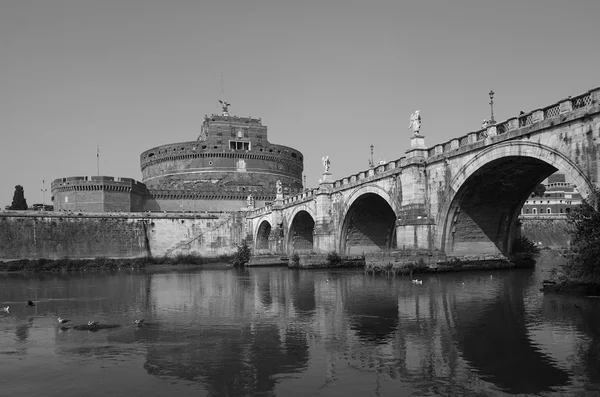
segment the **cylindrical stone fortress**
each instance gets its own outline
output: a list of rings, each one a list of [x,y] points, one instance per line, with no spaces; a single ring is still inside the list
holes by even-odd
[[[190,211],[207,210],[211,211],[218,210],[225,211],[238,210],[249,203],[248,196],[252,195],[252,200],[257,207],[275,198],[277,180],[281,181],[284,194],[294,194],[302,190],[303,155],[298,151],[286,146],[271,144],[267,138],[267,127],[263,126],[260,119],[244,118],[225,114],[219,115],[205,116],[200,135],[196,141],[167,144],[147,150],[140,155],[142,181],[148,188],[150,197],[146,201],[145,210]]]

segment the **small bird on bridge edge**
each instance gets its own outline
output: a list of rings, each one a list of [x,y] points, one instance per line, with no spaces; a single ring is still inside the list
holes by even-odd
[[[32,307],[36,305],[35,304],[33,301],[29,300],[28,299],[27,305],[28,307]]]

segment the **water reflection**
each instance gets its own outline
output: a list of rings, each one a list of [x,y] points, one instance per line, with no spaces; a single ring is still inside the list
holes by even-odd
[[[544,296],[538,290],[542,275],[539,270],[445,274],[424,278],[423,286],[412,284],[408,278],[385,279],[353,271],[338,272],[256,268],[237,270],[210,270],[191,272],[24,276],[7,275],[0,278],[0,303],[25,302],[35,287],[38,303],[34,312],[19,304],[11,314],[0,318],[0,352],[6,356],[35,357],[35,363],[25,360],[15,367],[0,365],[2,371],[40,371],[40,360],[60,369],[55,357],[62,357],[64,367],[74,360],[115,365],[135,364],[142,373],[105,374],[135,385],[149,382],[145,377],[196,386],[194,392],[211,396],[298,395],[332,392],[377,395],[473,395],[593,393],[600,390],[600,320],[595,314],[600,308],[600,300]],[[121,326],[93,333],[60,327],[56,322],[57,316],[70,317],[74,326],[92,319]],[[164,388],[144,392],[151,395],[164,395]],[[135,318],[146,318],[142,327],[134,326]]]

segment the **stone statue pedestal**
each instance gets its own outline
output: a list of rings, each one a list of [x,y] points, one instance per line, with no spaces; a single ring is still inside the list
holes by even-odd
[[[428,149],[425,145],[424,136],[420,135],[413,135],[411,138],[411,148],[406,151],[406,155],[407,159],[415,157],[427,158],[428,154]]]
[[[424,140],[424,136],[420,135],[413,135],[411,138],[411,149],[419,149],[426,148]]]
[[[327,171],[323,173],[321,178],[319,180],[319,184],[328,183],[332,183],[333,181],[332,174],[329,172]]]

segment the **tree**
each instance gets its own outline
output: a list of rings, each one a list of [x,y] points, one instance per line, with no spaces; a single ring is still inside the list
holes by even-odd
[[[251,250],[247,243],[246,239],[243,239],[241,244],[238,248],[236,253],[234,254],[233,263],[234,266],[239,267],[245,266],[249,261],[251,257]]]
[[[596,188],[590,194],[587,199],[582,200],[582,204],[576,207],[567,214],[568,219],[574,230],[572,244],[574,254],[572,260],[565,266],[564,270],[568,277],[576,279],[600,282],[600,190]]]
[[[11,210],[27,210],[28,206],[26,200],[24,196],[24,190],[22,186],[21,185],[17,185],[16,187],[15,185],[15,190],[11,206],[10,207]]]
[[[544,184],[538,184],[532,193],[531,196],[534,197],[538,196],[539,197],[543,197],[546,190],[546,188]]]

